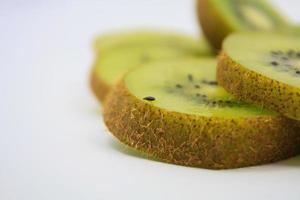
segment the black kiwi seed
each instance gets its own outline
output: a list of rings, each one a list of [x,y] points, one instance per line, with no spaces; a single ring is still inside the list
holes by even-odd
[[[207,98],[207,96],[203,94],[197,93],[196,92],[196,96],[199,97],[201,96],[201,98]]]
[[[300,71],[298,70],[297,69],[296,74],[299,74],[300,76]]]
[[[204,80],[201,82],[208,85],[213,85],[217,83],[214,81],[210,81]]]
[[[192,74],[188,74],[188,80],[192,82],[193,80],[193,75]]]
[[[193,86],[196,88],[200,88],[200,85],[197,84]]]
[[[271,65],[276,66],[278,65],[278,62],[274,61],[273,62],[272,60]]]
[[[207,82],[211,85],[217,85],[219,84],[215,81],[214,81]]]
[[[288,60],[288,57],[283,56],[282,59],[284,60]]]
[[[151,101],[155,101],[155,97],[149,96],[145,97],[144,96],[143,100]]]
[[[176,84],[177,89],[178,88],[182,88],[182,85],[180,84]]]
[[[203,80],[202,81],[203,84],[212,85],[217,85],[219,84],[215,81],[211,81]]]

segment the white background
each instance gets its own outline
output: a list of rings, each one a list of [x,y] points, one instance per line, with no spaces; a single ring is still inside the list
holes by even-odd
[[[300,200],[300,157],[270,165],[234,170],[214,171],[176,166],[147,160],[130,155],[109,135],[102,121],[98,104],[91,94],[88,87],[88,74],[93,58],[91,43],[94,36],[109,30],[141,26],[146,27],[164,27],[194,34],[198,33],[192,0],[98,0],[48,1],[36,0],[18,1],[0,0],[0,7],[0,200],[61,200],[152,199],[250,199],[277,199]],[[284,11],[291,20],[300,22],[300,3],[296,0],[276,1],[276,5]]]

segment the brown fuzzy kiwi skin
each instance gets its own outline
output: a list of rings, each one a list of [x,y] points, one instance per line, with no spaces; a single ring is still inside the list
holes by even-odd
[[[107,85],[102,79],[97,76],[96,69],[97,68],[93,67],[91,72],[90,75],[90,87],[95,96],[99,102],[103,103],[107,95],[111,89],[111,86]]]
[[[281,114],[286,117],[297,120],[300,120],[300,89],[296,88],[275,80],[269,78],[249,70],[236,62],[225,53],[222,53],[219,57],[217,72],[217,77],[218,83],[222,86],[229,92],[241,100],[261,107],[266,109],[275,111]]]
[[[300,153],[300,134],[298,134],[299,128],[296,128],[292,122],[285,118],[281,117],[268,117],[270,116],[247,118],[209,118],[186,114],[182,114],[165,110],[154,106],[147,102],[139,99],[130,93],[123,82],[120,82],[112,91],[108,96],[104,105],[104,120],[106,125],[113,135],[123,143],[146,154],[151,157],[166,162],[180,165],[213,169],[224,169],[237,168],[262,164],[274,162],[294,156]]]
[[[221,48],[223,39],[228,35],[233,32],[232,28],[225,22],[223,17],[222,17],[218,11],[214,10],[214,5],[212,5],[212,1],[210,0],[197,0],[197,8],[198,20],[206,37],[212,46],[214,47],[215,51],[219,51]]]

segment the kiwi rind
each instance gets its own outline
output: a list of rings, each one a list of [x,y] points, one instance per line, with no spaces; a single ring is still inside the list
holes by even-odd
[[[284,116],[297,120],[300,120],[300,89],[281,82],[267,77],[248,69],[240,64],[229,56],[224,52],[219,57],[217,72],[217,78],[219,85],[225,88],[228,92],[232,94],[241,100],[255,105],[270,110],[276,111]]]
[[[222,46],[222,41],[230,34],[234,32],[241,31],[247,31],[252,30],[251,27],[246,27],[233,25],[230,20],[223,16],[225,13],[220,12],[218,3],[214,0],[197,0],[197,6],[198,20],[203,31],[208,40],[215,50],[217,51],[221,50]],[[274,22],[276,22],[276,26],[273,27],[278,31],[282,30],[283,32],[290,26],[286,19],[282,16],[270,5],[265,0],[261,0],[260,4],[264,6],[268,11],[265,11],[272,13],[272,17],[274,17]],[[226,0],[226,3],[230,3],[230,0]]]
[[[224,169],[237,168],[262,164],[274,162],[297,155],[300,151],[300,136],[299,131],[294,122],[283,117],[277,116],[266,116],[234,118],[212,117],[204,117],[197,115],[176,112],[153,106],[149,102],[139,99],[128,90],[123,79],[117,85],[108,96],[104,106],[104,121],[110,131],[118,140],[127,145],[161,161],[180,165],[213,169]]]
[[[220,50],[223,39],[233,31],[228,25],[225,21],[223,17],[222,18],[221,13],[215,12],[214,7],[211,1],[207,0],[197,0],[197,5],[198,21],[199,21],[202,28],[202,30],[204,34],[212,46],[216,51]]]
[[[104,100],[106,96],[109,92],[111,90],[111,86],[110,86],[104,82],[101,78],[98,77],[94,66],[90,74],[90,87],[93,93],[99,102],[104,102]]]
[[[155,47],[159,48],[160,46],[171,49],[176,48],[181,49],[187,53],[185,54],[195,57],[209,57],[214,56],[210,48],[203,39],[198,40],[192,37],[181,34],[162,31],[136,30],[138,31],[132,31],[109,34],[102,36],[98,37],[95,42],[94,46],[96,54],[96,58],[91,72],[90,79],[90,86],[92,91],[99,101],[102,102],[104,101],[106,96],[109,92],[112,89],[113,85],[106,83],[107,82],[97,75],[97,60],[101,59],[104,56],[113,52],[123,49],[130,51],[131,48],[142,48]],[[170,43],[170,41],[175,42],[175,45]]]

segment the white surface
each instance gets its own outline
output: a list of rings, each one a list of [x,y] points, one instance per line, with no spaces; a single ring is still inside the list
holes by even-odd
[[[103,125],[97,103],[88,89],[87,79],[89,68],[92,62],[91,40],[95,34],[117,28],[147,26],[167,27],[197,34],[197,29],[192,0],[146,0],[42,1],[35,0],[17,1],[1,1],[0,2],[0,59],[1,63],[0,70],[0,200],[79,200],[134,199],[243,199],[278,199],[300,200],[300,157],[270,165],[226,171],[214,171],[176,166],[147,160],[135,157],[123,152],[112,137],[108,133]],[[282,7],[292,20],[300,21],[299,9],[300,5],[299,0],[282,1],[276,0],[277,5]]]

